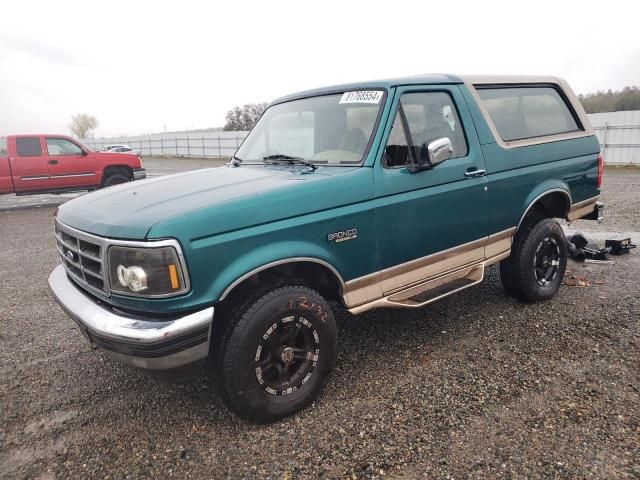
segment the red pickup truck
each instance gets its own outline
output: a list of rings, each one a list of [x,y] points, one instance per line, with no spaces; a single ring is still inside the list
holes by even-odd
[[[97,152],[92,151],[72,138],[62,135],[39,135],[17,135],[0,138],[0,194],[13,193],[20,195],[48,192],[56,192],[78,190],[92,190],[147,177],[139,155],[119,153]]]

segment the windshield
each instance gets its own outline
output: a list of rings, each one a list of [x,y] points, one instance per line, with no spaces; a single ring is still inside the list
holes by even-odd
[[[238,150],[235,156],[245,162],[261,162],[267,157],[286,155],[319,164],[358,164],[362,161],[374,129],[383,99],[383,91],[359,91],[313,97],[281,103],[268,108]]]

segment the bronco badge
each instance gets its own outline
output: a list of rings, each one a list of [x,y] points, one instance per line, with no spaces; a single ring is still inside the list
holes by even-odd
[[[353,228],[328,234],[327,240],[331,242],[338,243],[349,240],[356,239],[357,237],[357,228]]]

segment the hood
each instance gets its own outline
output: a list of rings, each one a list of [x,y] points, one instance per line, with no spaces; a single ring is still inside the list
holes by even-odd
[[[84,231],[105,237],[128,239],[144,239],[152,227],[159,222],[196,210],[213,207],[230,202],[242,197],[257,196],[266,192],[318,181],[353,170],[347,167],[319,167],[315,172],[302,167],[276,166],[244,166],[240,167],[222,167],[193,171],[123,184],[97,191],[74,199],[59,207],[58,218],[61,222]]]

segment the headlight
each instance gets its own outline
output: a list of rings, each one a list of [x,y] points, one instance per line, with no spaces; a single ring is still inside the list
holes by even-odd
[[[128,288],[134,292],[139,292],[148,289],[148,283],[146,271],[142,267],[136,266],[126,267],[120,263],[117,268],[117,275],[120,286]]]
[[[175,248],[170,246],[141,248],[142,247],[110,246],[109,251],[109,272],[110,288],[112,292],[147,297],[161,297],[181,294],[188,290],[187,278]]]

